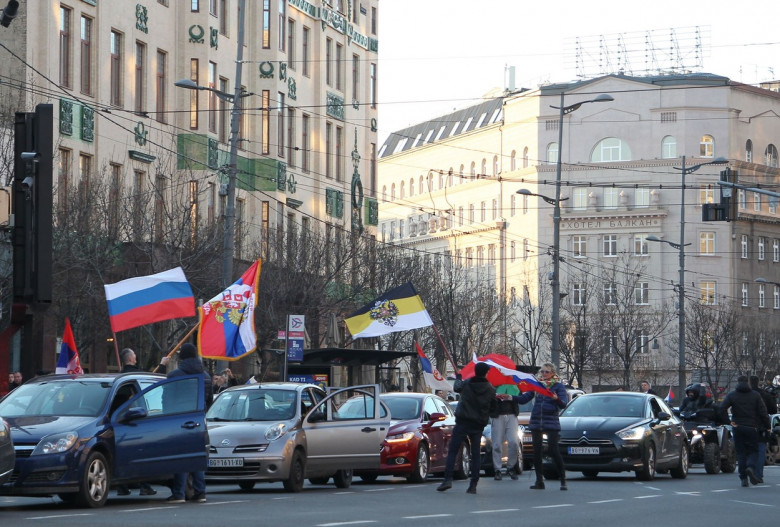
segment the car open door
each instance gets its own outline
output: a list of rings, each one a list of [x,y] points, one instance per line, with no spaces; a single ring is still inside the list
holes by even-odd
[[[307,415],[303,423],[307,444],[307,466],[320,471],[346,469],[379,469],[381,447],[390,424],[390,411],[379,399],[379,385],[363,385],[340,389],[330,394],[313,408]]]
[[[116,461],[114,465],[117,478],[146,478],[151,479],[176,473],[205,470],[208,458],[208,435],[205,419],[204,375],[189,375],[162,380],[139,393],[118,409],[111,418],[115,434],[115,451]]]

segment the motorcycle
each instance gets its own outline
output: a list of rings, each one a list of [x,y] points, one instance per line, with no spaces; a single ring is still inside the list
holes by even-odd
[[[711,408],[703,408],[695,411],[685,411],[679,414],[684,423],[690,442],[690,460],[691,464],[703,463],[705,470],[708,474],[716,474],[721,471],[725,473],[733,473],[737,467],[736,451],[730,425],[719,425],[715,423],[715,410]]]

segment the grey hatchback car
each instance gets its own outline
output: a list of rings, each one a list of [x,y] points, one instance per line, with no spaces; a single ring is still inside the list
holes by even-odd
[[[206,478],[211,482],[237,482],[242,490],[251,490],[257,482],[282,482],[286,491],[295,492],[301,491],[307,477],[313,484],[325,484],[332,476],[337,487],[344,488],[350,486],[354,469],[379,469],[382,444],[390,424],[390,412],[378,396],[378,385],[355,386],[327,393],[317,385],[293,383],[261,383],[230,388],[218,395],[206,416],[211,444]]]

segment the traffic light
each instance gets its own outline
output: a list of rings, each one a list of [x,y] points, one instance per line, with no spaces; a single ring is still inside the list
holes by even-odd
[[[733,188],[729,186],[721,186],[721,196],[720,203],[716,204],[703,204],[702,209],[702,221],[731,221],[736,219],[736,200],[733,199]],[[720,172],[720,181],[732,183],[736,181],[738,172],[727,168]]]
[[[15,300],[25,302],[50,303],[52,299],[52,240],[53,132],[53,106],[49,104],[37,105],[34,113],[16,112],[15,117],[15,144],[12,212],[14,217],[12,242],[13,248],[13,292]]]

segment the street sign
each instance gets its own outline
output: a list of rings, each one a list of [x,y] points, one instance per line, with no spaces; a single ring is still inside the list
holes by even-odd
[[[287,349],[287,358],[288,362],[303,362],[303,354],[305,331],[305,316],[301,315],[288,315],[287,342],[286,351]]]

